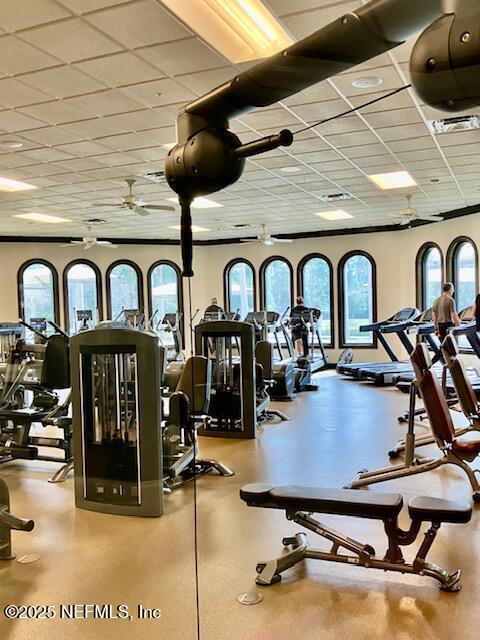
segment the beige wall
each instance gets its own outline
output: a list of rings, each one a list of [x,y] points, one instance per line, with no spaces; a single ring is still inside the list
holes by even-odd
[[[253,263],[258,273],[261,263],[271,255],[280,254],[290,260],[295,271],[300,260],[308,253],[319,252],[329,257],[335,269],[334,287],[335,303],[335,332],[338,346],[337,282],[336,267],[344,253],[357,249],[371,253],[377,266],[378,315],[380,319],[389,316],[402,306],[415,306],[416,300],[415,283],[415,259],[418,250],[423,243],[430,241],[438,243],[445,256],[449,245],[457,237],[463,235],[469,236],[480,246],[480,214],[469,216],[405,231],[298,240],[290,245],[280,245],[269,247],[255,244],[245,245],[236,244],[196,247],[194,257],[195,276],[192,281],[192,309],[203,309],[214,295],[221,300],[223,295],[223,271],[226,263],[233,258],[244,257]],[[146,245],[121,245],[118,250],[94,249],[87,251],[65,248],[52,243],[0,243],[0,261],[2,276],[2,301],[0,307],[0,321],[10,321],[17,318],[17,271],[23,262],[32,258],[43,258],[53,263],[57,269],[61,283],[63,268],[73,259],[84,257],[94,261],[104,275],[109,264],[115,260],[125,258],[135,261],[141,268],[144,274],[144,296],[147,301],[146,276],[150,264],[161,259],[168,259],[180,263],[180,249],[174,246]],[[384,359],[384,353],[380,348],[378,352],[358,350],[355,359]],[[339,349],[331,351],[332,362],[338,355]],[[187,286],[184,282],[184,299],[187,304]],[[63,321],[63,301],[61,296],[61,317]]]

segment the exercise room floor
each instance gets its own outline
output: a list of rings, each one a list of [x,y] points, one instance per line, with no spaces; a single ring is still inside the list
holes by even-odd
[[[256,561],[272,559],[281,554],[283,536],[298,532],[299,526],[287,522],[282,511],[248,508],[238,497],[240,486],[252,482],[342,487],[360,469],[388,465],[387,451],[406,430],[395,418],[407,407],[408,397],[396,391],[365,386],[327,374],[318,376],[319,392],[299,395],[295,402],[278,406],[293,418],[289,423],[267,423],[255,441],[201,439],[201,455],[220,459],[236,471],[234,478],[202,477],[197,482],[199,543],[201,636],[203,640],[361,640],[460,637],[464,640],[478,639],[480,564],[480,508],[468,525],[443,525],[429,559],[449,569],[463,568],[463,590],[457,594],[442,593],[431,579],[383,572],[311,560],[302,568],[289,569],[281,583],[261,590],[265,600],[257,606],[242,606],[235,601],[238,594],[254,587]],[[38,553],[42,558],[34,564],[5,563],[0,566],[0,634],[3,640],[66,638],[70,640],[89,639],[195,640],[196,636],[193,525],[193,484],[166,498],[166,515],[158,519],[141,519],[99,514],[74,508],[72,477],[63,486],[46,483],[56,464],[19,462],[3,466],[0,471],[10,486],[13,513],[36,520],[34,532],[12,534],[16,554]],[[5,620],[2,607],[11,603],[16,605],[105,604],[128,604],[134,620]],[[468,479],[457,469],[446,467],[433,472],[375,486],[372,491],[402,492],[406,499],[420,494],[471,501]],[[380,555],[386,548],[381,522],[328,516],[322,519],[359,540],[372,544]],[[136,605],[161,609],[160,620],[136,620]]]

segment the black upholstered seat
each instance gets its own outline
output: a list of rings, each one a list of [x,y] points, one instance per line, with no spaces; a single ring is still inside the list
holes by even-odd
[[[285,486],[275,487],[265,484],[251,484],[243,487],[240,491],[240,497],[250,506],[285,509],[285,510],[314,512],[374,519],[383,519],[396,517],[403,507],[403,499],[401,495],[388,493],[369,493],[360,491],[344,489],[328,489],[312,487],[292,486]]]
[[[410,517],[414,520],[426,522],[464,523],[469,523],[472,513],[471,506],[467,504],[429,497],[416,497],[410,501],[408,506]]]

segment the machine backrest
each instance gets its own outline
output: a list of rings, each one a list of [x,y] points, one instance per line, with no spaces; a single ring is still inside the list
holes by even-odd
[[[255,356],[256,362],[262,366],[263,372],[263,378],[267,380],[271,380],[273,375],[273,346],[270,342],[266,341],[258,341],[255,347]]]
[[[468,417],[475,416],[479,414],[479,409],[476,395],[469,379],[463,362],[460,358],[458,346],[453,336],[447,335],[442,345],[442,352],[444,356],[446,365],[449,370],[454,387],[463,412]]]
[[[70,368],[69,345],[68,338],[60,334],[53,334],[47,340],[41,374],[40,384],[47,389],[65,389],[70,388]]]
[[[411,361],[414,369],[417,387],[423,400],[433,433],[439,443],[450,443],[453,441],[455,432],[452,417],[446,399],[436,375],[431,370],[431,361],[427,347],[423,342],[416,345],[411,357]]]
[[[169,400],[169,410],[168,423],[180,428],[185,427],[190,424],[189,400],[185,393],[176,390],[171,396]]]
[[[193,356],[187,360],[184,367],[175,391],[184,393],[189,400],[191,413],[195,415],[204,414],[208,412],[211,390],[211,361],[207,358],[203,356]]]

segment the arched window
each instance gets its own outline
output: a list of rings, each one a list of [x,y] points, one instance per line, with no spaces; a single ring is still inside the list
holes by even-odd
[[[309,307],[320,309],[322,313],[320,326],[322,340],[325,346],[333,346],[333,271],[331,263],[325,256],[318,254],[312,254],[303,258],[298,267],[298,291],[304,298],[305,305]]]
[[[457,310],[461,310],[468,307],[472,306],[478,291],[478,254],[477,249],[472,240],[466,237],[460,237],[453,241],[450,246],[447,253],[448,277],[453,283],[455,287],[455,295]]]
[[[94,324],[103,318],[102,307],[102,301],[101,278],[100,272],[97,266],[91,261],[82,259],[73,261],[66,266],[63,274],[65,323],[67,331],[72,334],[77,332],[79,326],[79,322],[77,318],[77,311],[83,310],[92,312],[93,324]]]
[[[18,274],[18,289],[19,311],[20,316],[28,322],[33,318],[44,318],[59,323],[59,309],[58,276],[56,269],[52,264],[44,260],[38,259],[34,259],[26,262],[20,267]]]
[[[140,268],[133,262],[126,260],[121,260],[113,263],[108,269],[106,275],[107,297],[107,311],[109,319],[114,319],[121,314],[122,309],[137,309],[143,313],[143,287],[142,274]]]
[[[293,302],[293,271],[290,263],[285,258],[275,256],[266,260],[262,265],[260,269],[261,295],[262,308],[269,311],[274,311],[282,315],[288,307],[291,307]]]
[[[178,313],[183,313],[183,301],[180,271],[177,265],[167,260],[155,262],[148,271],[148,291],[149,313],[151,317],[155,314],[155,319],[157,323],[161,321],[167,313],[175,314]]]
[[[443,262],[443,257],[440,248],[434,243],[429,242],[423,245],[417,253],[416,264],[417,296],[417,304],[421,309],[426,310],[432,306],[435,299],[441,294],[442,284],[444,279]]]
[[[366,253],[357,251],[346,254],[340,262],[339,269],[340,325],[341,329],[341,347],[367,347],[375,345],[373,333],[360,331],[361,326],[375,321],[376,315],[376,270],[373,258]]]
[[[255,310],[255,301],[256,297],[255,284],[255,271],[253,265],[248,261],[241,259],[235,259],[227,264],[224,271],[224,298],[227,311],[238,311],[241,319],[244,319],[248,313]]]

